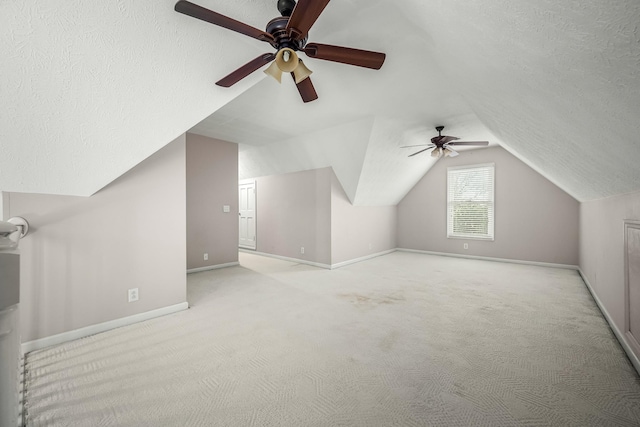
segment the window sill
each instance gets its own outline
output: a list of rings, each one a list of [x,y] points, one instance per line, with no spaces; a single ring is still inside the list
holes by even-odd
[[[494,237],[486,237],[470,236],[466,236],[448,235],[447,237],[448,239],[469,240],[491,241],[495,241]]]

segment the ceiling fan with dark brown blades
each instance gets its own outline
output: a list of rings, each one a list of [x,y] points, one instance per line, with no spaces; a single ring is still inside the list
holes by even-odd
[[[312,72],[306,67],[295,52],[302,51],[310,58],[330,61],[379,70],[387,57],[384,53],[375,52],[338,46],[315,43],[307,43],[308,33],[330,0],[287,0],[278,0],[277,7],[282,16],[272,19],[263,31],[185,0],[179,0],[175,6],[175,11],[208,22],[268,43],[276,49],[276,53],[264,53],[215,83],[224,87],[230,87],[263,66],[273,61],[273,63],[264,71],[279,81],[283,72],[290,73],[304,102],[310,102],[318,97],[309,76]]]
[[[436,126],[436,130],[438,131],[439,135],[435,137],[431,138],[431,143],[405,146],[399,148],[422,147],[426,146],[427,147],[407,156],[411,157],[426,151],[432,149],[431,156],[435,158],[440,158],[441,156],[450,157],[454,157],[460,154],[452,148],[459,146],[487,146],[489,141],[459,141],[459,138],[450,136],[442,135],[443,126]]]

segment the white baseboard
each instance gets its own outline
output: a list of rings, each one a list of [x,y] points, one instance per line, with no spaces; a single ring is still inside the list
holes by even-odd
[[[368,255],[354,259],[345,261],[331,265],[331,269],[335,269],[343,267],[352,264],[364,261],[370,259],[388,254],[396,251],[398,249],[392,249]]]
[[[405,252],[419,253],[432,255],[454,257],[459,258],[483,260],[489,261],[520,264],[537,266],[554,268],[558,268],[575,270],[579,270],[578,265],[573,265],[550,263],[530,261],[512,259],[508,259],[489,257],[479,256],[448,253],[429,251],[401,248],[397,248],[398,251]]]
[[[187,270],[187,274],[188,274],[207,271],[225,268],[229,267],[238,266],[240,262],[231,262],[229,263],[221,264],[190,269]]]
[[[313,266],[326,269],[331,269],[331,265],[319,263],[301,259],[289,257],[282,256],[273,254],[260,252],[252,250],[247,250],[240,248],[239,251],[242,252],[273,258],[278,259],[285,261]]]
[[[125,326],[188,309],[188,301],[182,303],[149,311],[126,317],[105,322],[66,332],[48,337],[27,342],[22,344],[21,348],[23,354],[33,351],[60,344],[117,328]]]
[[[296,258],[288,257],[267,253],[260,252],[253,250],[247,250],[240,248],[239,251],[282,260],[290,262],[299,263],[332,270],[377,257],[397,251],[394,249],[384,251],[354,259],[345,261],[338,263],[329,265]]]
[[[586,286],[611,329],[636,370],[640,375],[640,360],[637,355],[635,355],[624,337],[624,335],[615,324],[612,318],[595,292],[586,276],[582,270],[578,269],[580,275]]]

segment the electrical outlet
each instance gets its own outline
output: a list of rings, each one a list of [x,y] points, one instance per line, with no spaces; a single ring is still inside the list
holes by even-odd
[[[304,247],[301,247],[300,253],[303,254],[305,253],[305,251]]]
[[[133,302],[138,300],[139,298],[139,293],[138,288],[128,289],[128,302]]]
[[[463,247],[464,247],[465,250],[468,249],[468,243],[464,243]]]
[[[203,257],[206,262],[209,258],[209,257],[208,253],[204,253],[204,256]]]

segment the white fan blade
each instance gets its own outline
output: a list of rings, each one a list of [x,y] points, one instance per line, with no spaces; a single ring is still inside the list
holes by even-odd
[[[427,144],[425,144],[411,145],[398,147],[401,148],[419,147],[425,146],[429,146],[429,148],[434,146],[433,144],[429,143]]]

